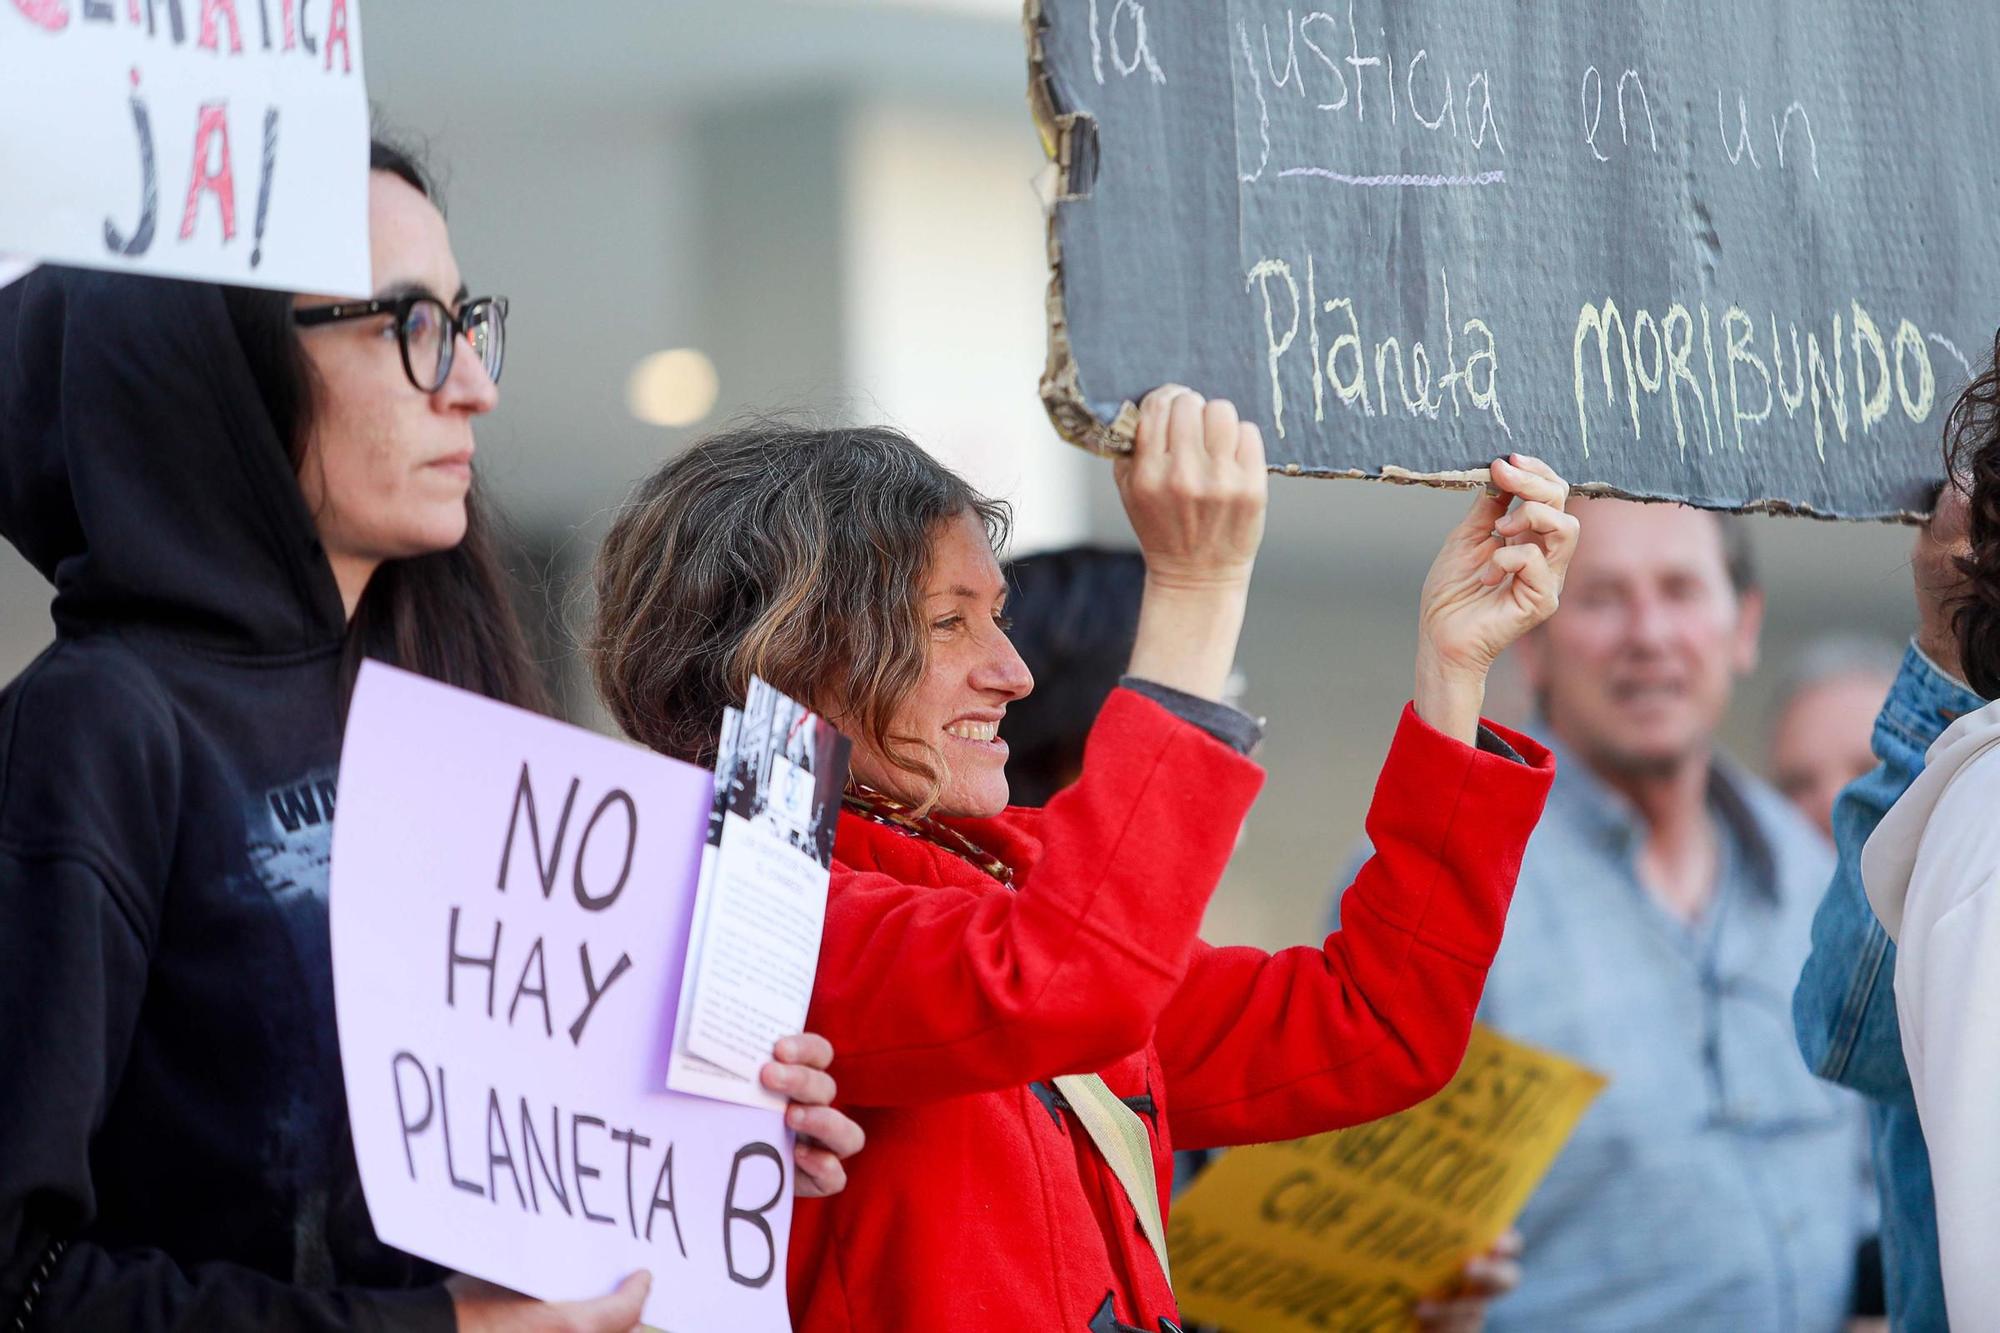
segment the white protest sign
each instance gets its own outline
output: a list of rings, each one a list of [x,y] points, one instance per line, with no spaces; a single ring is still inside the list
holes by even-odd
[[[666,1329],[790,1330],[784,1283],[793,1186],[792,1142],[779,1113],[662,1091],[712,788],[707,771],[370,662],[355,689],[343,755],[332,856],[331,929],[339,1031],[354,1144],[376,1231],[390,1245],[547,1300],[601,1296],[635,1268],[655,1274],[645,1322]]]
[[[667,1074],[669,1088],[759,1107],[771,1101],[756,1079],[772,1043],[803,1025],[813,990],[828,889],[832,850],[852,743],[818,715],[753,675],[743,710],[725,709],[718,740],[715,788]]]
[[[358,0],[0,0],[0,123],[12,127],[0,139],[0,252],[52,262],[344,296],[364,295],[371,288],[366,203],[369,127]]]
[[[763,1061],[757,1053],[803,1024],[814,984],[828,890],[832,839],[847,771],[849,743],[823,720],[761,679],[752,677],[725,784],[718,759],[718,789],[727,793],[714,870],[704,882],[691,953],[698,973],[691,1007],[681,1016],[675,1045],[745,1081],[754,1079]]]

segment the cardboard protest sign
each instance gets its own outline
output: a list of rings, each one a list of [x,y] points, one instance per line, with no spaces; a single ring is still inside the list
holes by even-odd
[[[1029,0],[1030,100],[1059,176],[1050,224],[1050,356],[1041,391],[1061,433],[1097,450],[1125,447],[1142,394],[1169,380],[1232,399],[1262,427],[1273,467],[1297,474],[1452,480],[1510,450],[1537,454],[1589,490],[1850,518],[1923,512],[1938,477],[1940,424],[1957,389],[1987,362],[2000,306],[2000,269],[1988,261],[2000,182],[1989,161],[2000,118],[1990,54],[2000,47],[2000,6],[1939,0],[1772,0],[1752,5],[1524,5],[1515,0],[1355,0],[1318,6],[1263,0]]]
[[[1363,1126],[1302,1140],[1231,1150],[1214,1163],[1174,1205],[1168,1237],[1177,1295],[1187,1318],[1242,1333],[1279,1333],[1336,1328],[1351,1333],[1409,1329],[1414,1303],[1444,1290],[1468,1259],[1490,1247],[1511,1224],[1604,1082],[1601,1075],[1476,1026],[1460,1073],[1436,1097],[1406,1112]]]
[[[332,857],[331,928],[340,1042],[355,1147],[371,1216],[384,1242],[546,1300],[598,1296],[642,1266],[655,1275],[645,1321],[665,1329],[788,1330],[784,1272],[793,1190],[792,1141],[777,1110],[744,1108],[663,1090],[712,779],[706,771],[370,662],[356,685],[343,755]]]
[[[0,139],[0,252],[58,263],[344,296],[366,295],[370,287],[366,197],[369,126],[358,0],[0,0],[0,122],[12,127]]]

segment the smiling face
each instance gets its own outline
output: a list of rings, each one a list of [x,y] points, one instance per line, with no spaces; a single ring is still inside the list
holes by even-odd
[[[1669,776],[1686,762],[1704,759],[1728,706],[1736,679],[1755,667],[1762,606],[1755,589],[1739,594],[1731,584],[1720,528],[1710,514],[1678,506],[1581,499],[1573,503],[1584,533],[1571,566],[1558,613],[1520,645],[1531,682],[1555,734],[1607,777]]]
[[[465,537],[473,446],[472,420],[496,407],[499,393],[470,344],[461,338],[446,382],[429,395],[414,387],[405,373],[393,315],[301,329],[302,341],[318,381],[315,412],[298,480],[350,609],[368,577],[381,562],[449,549]],[[370,176],[370,234],[374,295],[387,299],[417,291],[436,296],[456,310],[466,297],[442,215],[422,193],[392,173],[377,171]],[[329,296],[299,296],[297,307],[334,304]]]
[[[945,521],[933,536],[929,572],[921,602],[929,637],[925,675],[897,711],[889,733],[930,748],[941,763],[942,786],[935,808],[941,814],[980,817],[998,814],[1008,805],[1007,746],[996,734],[1007,704],[1028,694],[1034,681],[1005,632],[1003,610],[1008,588],[979,518],[968,511]],[[856,779],[900,799],[919,804],[927,794],[914,786],[913,775],[896,767],[871,746],[859,745],[852,765]]]

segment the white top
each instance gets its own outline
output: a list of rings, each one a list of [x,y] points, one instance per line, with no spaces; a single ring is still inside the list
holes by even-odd
[[[1894,983],[1903,1047],[1932,1166],[1948,1317],[1954,1328],[1990,1328],[2000,1321],[2000,1100],[2000,747],[2000,702],[1960,718],[1930,747],[1925,770],[1885,817],[1863,851],[1863,876],[1870,902],[1898,947]]]

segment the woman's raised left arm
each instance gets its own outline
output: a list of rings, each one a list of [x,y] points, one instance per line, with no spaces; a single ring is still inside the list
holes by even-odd
[[[1421,720],[1413,707],[1405,711],[1378,781],[1366,828],[1375,850],[1342,900],[1342,926],[1317,947],[1301,946],[1276,952],[1196,944],[1187,972],[1156,1029],[1176,1147],[1215,1147],[1299,1137],[1379,1118],[1426,1099],[1446,1083],[1459,1067],[1489,966],[1497,949],[1523,851],[1541,811],[1553,774],[1553,757],[1525,736],[1485,727],[1478,747],[1460,743]]]
[[[1553,775],[1553,758],[1530,739],[1481,724],[1485,677],[1500,652],[1555,611],[1578,525],[1563,509],[1568,487],[1545,463],[1515,454],[1491,465],[1491,485],[1448,538],[1425,582],[1420,615],[1415,697],[1402,719],[1382,770],[1366,826],[1374,852],[1342,901],[1342,926],[1321,945],[1278,952],[1197,945],[1186,974],[1156,1031],[1178,1145],[1200,1147],[1298,1137],[1380,1117],[1421,1101],[1449,1081],[1461,1061],[1488,968],[1498,947],[1522,854],[1537,821]]]

